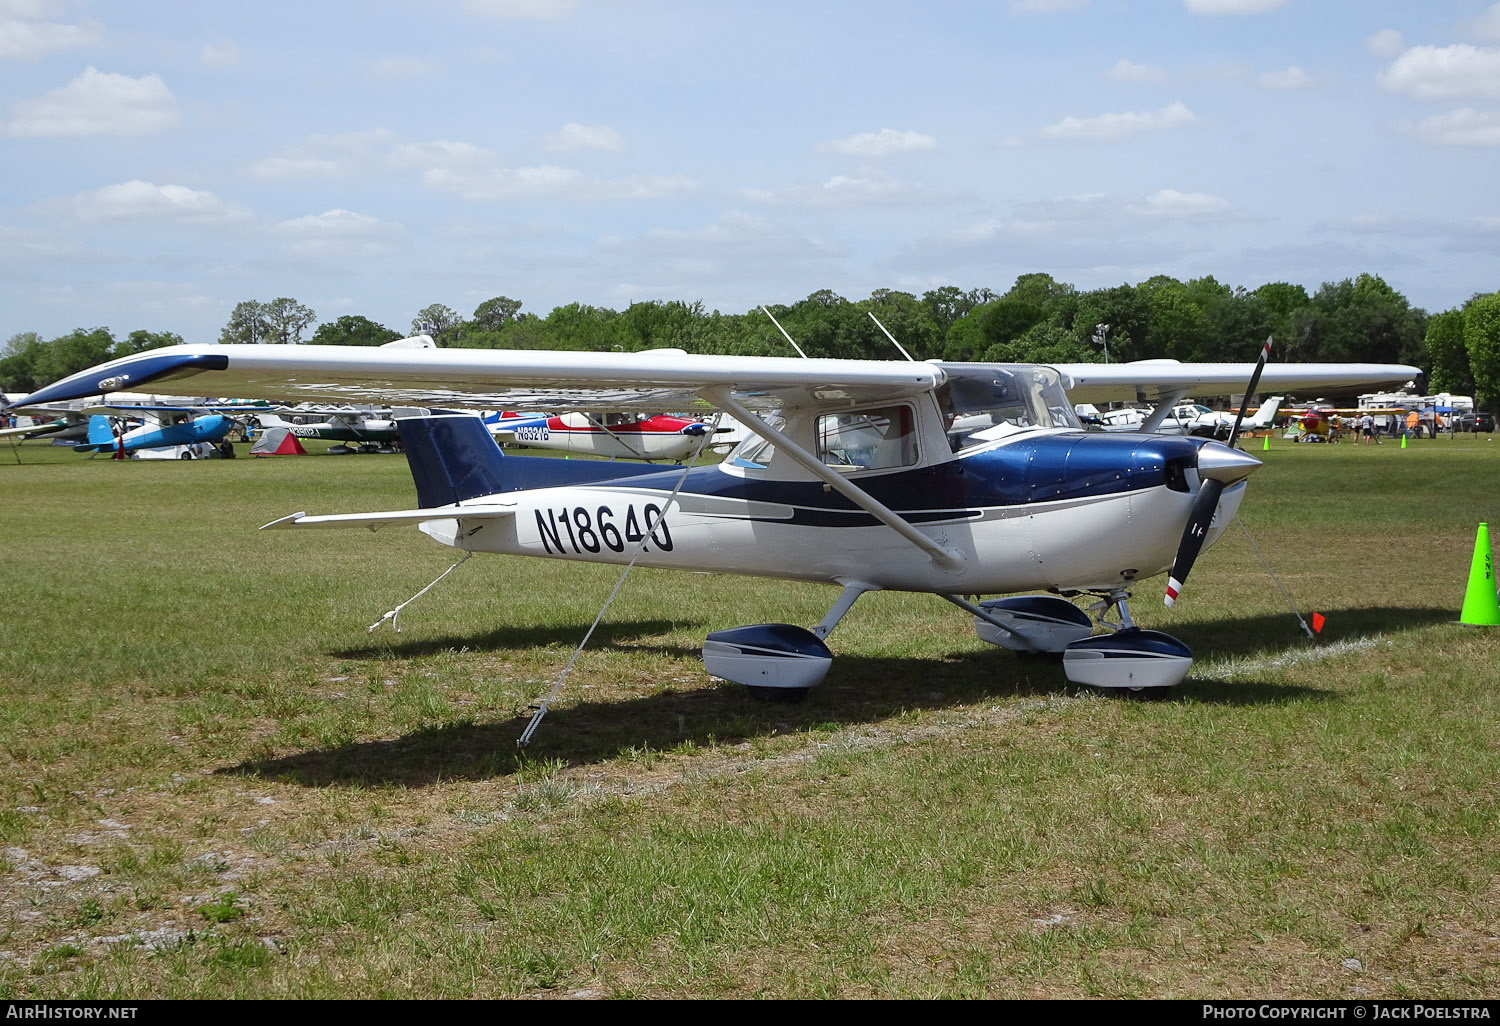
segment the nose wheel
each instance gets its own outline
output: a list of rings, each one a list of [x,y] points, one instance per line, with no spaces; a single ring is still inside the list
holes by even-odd
[[[1064,671],[1069,681],[1142,700],[1162,700],[1186,676],[1192,664],[1191,650],[1184,643],[1162,632],[1142,629],[1133,624],[1128,607],[1129,593],[1122,588],[1104,594],[1087,609],[1096,624],[1109,632],[1069,644],[1063,654]],[[1112,613],[1117,621],[1108,619]]]

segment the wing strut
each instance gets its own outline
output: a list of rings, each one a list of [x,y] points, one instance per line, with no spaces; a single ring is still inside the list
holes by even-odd
[[[701,393],[706,399],[722,408],[763,437],[775,443],[778,451],[785,453],[808,471],[930,556],[939,568],[951,573],[959,573],[966,562],[962,554],[922,533],[893,510],[878,501],[845,477],[824,464],[816,457],[733,398],[725,388],[706,389]]]
[[[1166,390],[1158,398],[1156,407],[1138,429],[1140,433],[1154,433],[1179,400],[1186,394],[1186,389]]]

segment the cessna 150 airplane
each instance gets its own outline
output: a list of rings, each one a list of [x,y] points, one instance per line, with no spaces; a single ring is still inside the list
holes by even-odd
[[[833,659],[825,640],[862,593],[883,589],[934,593],[973,615],[980,637],[1016,650],[1059,653],[1073,682],[1158,695],[1184,678],[1192,662],[1188,647],[1166,634],[1135,627],[1126,605],[1132,589],[1169,570],[1166,603],[1172,605],[1202,547],[1215,541],[1233,518],[1259,460],[1224,443],[1201,438],[1083,432],[1071,403],[1134,399],[1141,391],[1172,402],[1185,393],[1254,392],[1262,371],[1269,387],[1331,389],[1411,379],[1414,367],[1369,364],[1265,365],[1269,340],[1258,365],[1169,363],[1047,366],[709,356],[672,351],[609,353],[431,349],[398,343],[376,349],[194,345],[154,350],[101,365],[38,391],[31,402],[184,379],[213,394],[391,402],[415,406],[520,409],[662,410],[709,404],[757,432],[719,465],[666,469],[635,464],[504,456],[478,416],[414,415],[397,421],[419,498],[416,509],[322,515],[295,513],[265,526],[301,529],[412,524],[441,544],[464,550],[763,576],[836,585],[841,593],[818,625],[761,624],[711,632],[704,647],[706,669],[767,696],[799,697],[824,677]],[[1098,596],[1090,615],[1063,596]],[[1045,592],[973,603],[964,597],[1023,592]]]

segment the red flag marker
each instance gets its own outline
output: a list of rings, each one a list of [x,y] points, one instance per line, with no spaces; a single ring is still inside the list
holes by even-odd
[[[1314,611],[1312,614],[1312,625],[1315,633],[1321,633],[1325,622],[1325,617],[1320,613]]]

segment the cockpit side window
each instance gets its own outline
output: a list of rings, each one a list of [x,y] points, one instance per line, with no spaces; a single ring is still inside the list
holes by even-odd
[[[917,463],[918,455],[913,410],[907,404],[889,406],[819,416],[816,429],[817,455],[822,462],[835,468],[876,470],[912,466]]]

